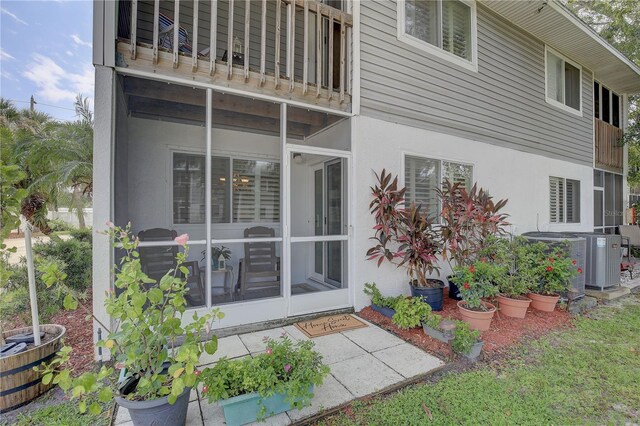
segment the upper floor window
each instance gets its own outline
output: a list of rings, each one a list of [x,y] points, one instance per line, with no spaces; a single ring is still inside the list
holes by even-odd
[[[468,190],[470,190],[473,182],[473,166],[468,164],[454,162],[415,156],[406,155],[405,160],[405,185],[407,189],[405,196],[407,203],[413,203],[420,204],[429,217],[434,218],[439,217],[440,207],[437,191],[441,186],[442,182],[446,179],[454,183],[460,182]]]
[[[547,47],[546,48],[546,101],[550,103],[575,114],[582,115],[582,103],[581,96],[582,82],[581,67],[577,64],[565,58],[558,53]]]
[[[597,82],[594,81],[594,117],[613,125],[614,126],[620,128],[621,126],[621,97],[606,87]]]
[[[466,0],[398,0],[398,38],[414,46],[473,70],[477,72],[476,35],[476,9],[475,2]]]

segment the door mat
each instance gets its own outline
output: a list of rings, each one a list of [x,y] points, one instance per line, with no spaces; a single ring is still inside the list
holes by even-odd
[[[294,324],[296,327],[308,337],[312,338],[340,332],[369,326],[367,324],[348,314],[347,314],[322,317],[312,320],[299,322]]]

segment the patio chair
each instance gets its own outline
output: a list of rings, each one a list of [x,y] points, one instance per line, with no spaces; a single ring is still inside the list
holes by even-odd
[[[278,290],[278,296],[280,289],[280,258],[276,256],[276,251],[275,242],[252,242],[244,244],[245,257],[240,259],[239,266],[238,286],[241,300],[253,295],[260,297],[264,297],[273,296],[273,290]],[[260,226],[245,229],[244,234],[244,238],[272,238],[276,235],[274,229]]]
[[[176,256],[179,250],[179,246],[175,245],[170,246],[148,247],[139,247],[140,261],[143,272],[153,279],[159,281],[167,272],[167,271],[176,267]],[[186,295],[186,299],[191,306],[198,306],[205,305],[205,290],[203,281],[197,261],[187,261],[182,265],[189,269],[189,274],[187,280],[188,291]],[[146,230],[138,232],[139,241],[173,241],[177,236],[177,231],[160,228]]]
[[[622,238],[622,244],[623,248],[626,244],[627,250],[627,259],[630,263],[631,253],[631,248],[640,248],[640,226],[636,225],[618,225],[618,231]]]

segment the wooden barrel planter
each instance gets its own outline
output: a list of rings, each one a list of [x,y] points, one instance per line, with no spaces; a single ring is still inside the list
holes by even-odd
[[[32,347],[23,352],[0,359],[0,413],[6,412],[25,404],[50,389],[54,384],[45,385],[41,383],[40,373],[32,370],[43,362],[49,362],[54,358],[56,353],[61,347],[61,340],[66,332],[65,327],[58,325],[40,325],[40,331],[45,333],[42,344],[37,347]],[[4,338],[23,333],[32,333],[31,326],[7,331],[2,334]]]

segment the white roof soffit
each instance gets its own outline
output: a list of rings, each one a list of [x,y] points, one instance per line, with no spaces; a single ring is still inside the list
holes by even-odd
[[[627,58],[602,38],[592,29],[556,0],[480,0],[480,2],[495,12],[586,68],[594,72],[594,78],[618,93],[640,93],[640,67]]]

